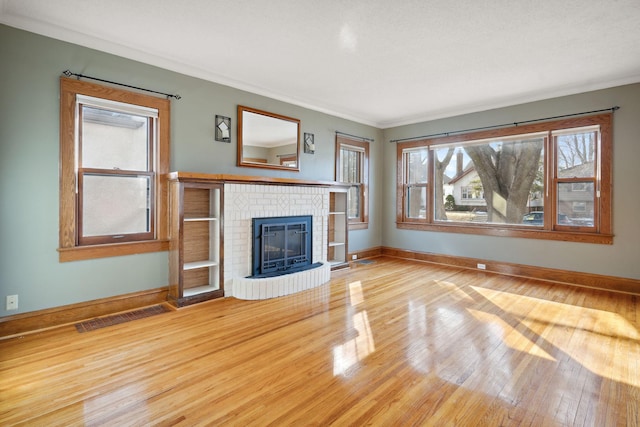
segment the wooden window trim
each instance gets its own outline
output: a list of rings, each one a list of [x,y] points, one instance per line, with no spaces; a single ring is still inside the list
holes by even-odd
[[[63,262],[162,251],[168,250],[168,186],[167,177],[169,169],[170,104],[169,100],[78,80],[60,77],[60,176],[59,239],[59,261]],[[76,191],[77,184],[75,166],[76,150],[75,107],[77,94],[155,108],[158,112],[158,138],[155,173],[155,218],[156,236],[154,240],[135,242],[79,246],[77,233],[78,209]]]
[[[402,224],[407,223],[427,225],[430,221],[431,203],[431,178],[429,175],[426,182],[418,185],[426,187],[427,206],[425,218],[413,218],[408,216],[406,212],[407,202],[406,197],[409,184],[407,184],[409,171],[405,167],[405,158],[404,153],[409,150],[424,147],[425,145],[423,140],[419,140],[397,145],[397,166],[396,193],[397,197],[396,202],[396,224]],[[427,164],[427,168],[431,171],[431,152],[429,149]]]
[[[483,131],[454,136],[420,140],[397,144],[396,205],[396,225],[398,229],[445,232],[480,235],[576,242],[586,243],[613,244],[612,215],[612,164],[613,136],[612,113],[604,114],[517,126],[512,128]],[[550,195],[545,198],[545,206],[550,206],[545,211],[546,219],[544,228],[523,228],[517,225],[497,224],[493,225],[457,223],[452,224],[433,221],[432,205],[428,210],[426,222],[404,217],[404,180],[403,149],[423,146],[429,146],[539,132],[549,132],[545,145],[545,157],[546,185],[555,185],[555,172],[549,169],[554,164],[549,158],[554,146],[550,138],[551,131],[563,129],[586,127],[592,125],[600,125],[599,161],[600,169],[596,180],[601,193],[596,207],[598,224],[594,231],[586,230],[578,227],[554,226],[551,222],[555,212],[556,190],[552,190]],[[429,163],[429,186],[428,197],[433,201],[433,162],[430,154]]]
[[[359,218],[348,218],[348,230],[367,229],[369,220],[368,193],[369,171],[369,143],[365,141],[356,140],[339,135],[336,135],[335,162],[335,180],[338,181],[341,168],[340,153],[343,145],[356,147],[362,149],[364,153],[363,157],[362,174],[362,181],[359,186],[360,190],[360,201],[361,209]],[[343,183],[348,185],[351,183]]]

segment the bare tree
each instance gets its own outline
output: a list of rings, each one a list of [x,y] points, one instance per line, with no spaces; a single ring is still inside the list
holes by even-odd
[[[435,220],[447,220],[447,215],[444,203],[444,196],[443,192],[444,186],[444,179],[445,171],[454,153],[454,148],[449,148],[445,156],[442,161],[438,160],[437,154],[435,157],[435,179],[434,185],[435,193],[434,210]]]
[[[500,223],[518,223],[526,212],[529,194],[539,168],[539,161],[543,146],[542,140],[521,141],[505,142],[495,147],[489,144],[466,147],[465,150],[473,162],[483,186],[485,199],[487,204],[487,218],[489,222]]]
[[[595,136],[593,132],[586,132],[584,133],[577,133],[558,137],[558,164],[561,169],[567,169],[579,165],[594,161],[595,151]]]

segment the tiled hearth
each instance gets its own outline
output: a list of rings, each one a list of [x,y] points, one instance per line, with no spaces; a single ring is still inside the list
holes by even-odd
[[[329,207],[329,188],[322,186],[268,185],[225,183],[224,188],[224,281],[225,295],[245,299],[265,299],[289,294],[316,287],[330,280],[330,266],[327,262],[328,219]],[[313,219],[312,263],[323,262],[322,266],[315,269],[270,278],[252,279],[246,277],[251,275],[252,239],[252,218],[290,216],[311,215]]]

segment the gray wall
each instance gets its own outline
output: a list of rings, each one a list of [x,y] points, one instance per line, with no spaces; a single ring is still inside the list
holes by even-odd
[[[382,191],[383,245],[391,247],[424,252],[468,257],[598,274],[640,279],[640,199],[638,192],[640,177],[640,84],[631,85],[542,101],[389,129],[384,131],[384,177]],[[483,236],[449,233],[400,230],[395,227],[395,197],[396,145],[391,140],[535,119],[607,108],[616,105],[622,108],[614,113],[613,150],[613,224],[615,237],[613,245],[561,242],[529,239]]]
[[[316,180],[334,180],[335,130],[376,139],[371,148],[371,185],[370,226],[368,230],[357,230],[350,234],[350,250],[356,250],[379,246],[381,242],[381,210],[376,196],[382,177],[373,172],[381,166],[382,131],[371,127],[140,63],[0,25],[0,231],[0,317],[160,287],[168,285],[168,256],[166,252],[62,263],[58,263],[58,236],[59,76],[65,70],[161,91],[181,94],[182,100],[172,100],[171,137],[171,170],[296,178]],[[236,131],[232,132],[232,144],[214,141],[214,119],[216,114],[232,117],[232,127],[236,126],[237,104],[249,106],[301,119],[301,132],[315,133],[316,154],[301,154],[300,173],[236,167]],[[19,311],[5,311],[5,295],[19,294]]]

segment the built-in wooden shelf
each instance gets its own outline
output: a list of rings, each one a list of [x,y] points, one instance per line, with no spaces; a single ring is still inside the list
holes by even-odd
[[[168,295],[169,301],[178,307],[218,297],[224,296],[221,255],[222,239],[221,220],[222,216],[223,184],[216,182],[203,182],[197,179],[191,179],[183,174],[175,173],[170,175],[170,283]]]
[[[218,289],[212,286],[201,286],[197,287],[191,288],[184,290],[183,295],[183,297],[187,298],[190,297],[204,294],[208,293],[212,293],[218,291]]]
[[[207,261],[198,261],[194,262],[184,263],[183,269],[185,270],[189,270],[201,268],[204,268],[218,265],[218,261],[209,260],[205,260]]]
[[[335,269],[348,267],[347,253],[348,221],[346,213],[347,205],[347,188],[338,186],[331,188],[329,195],[329,209],[328,228],[327,257],[332,269]]]

